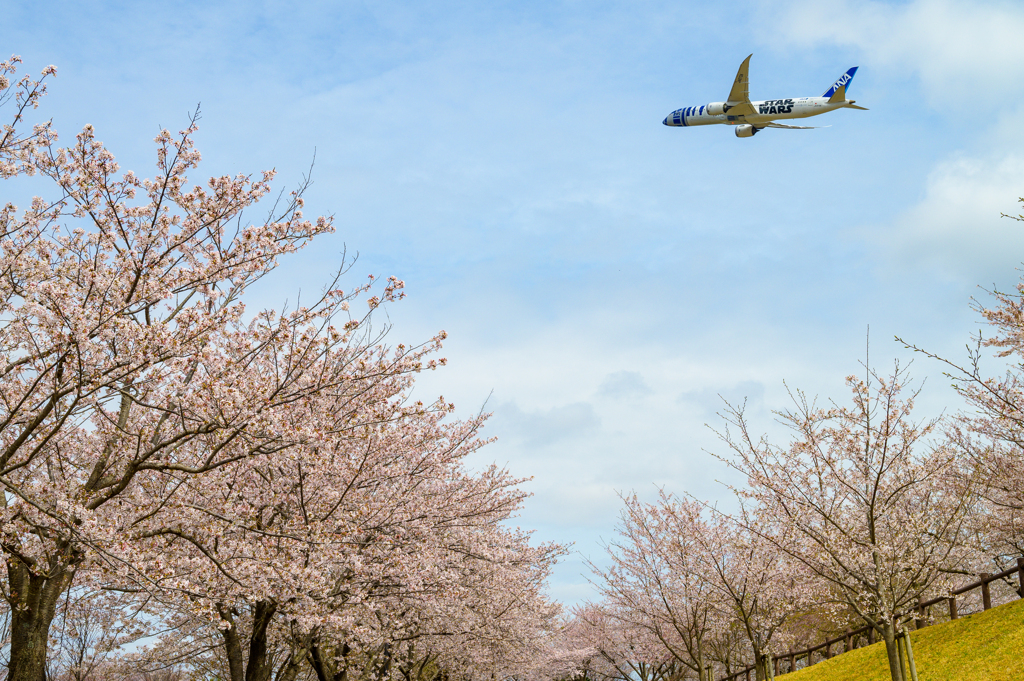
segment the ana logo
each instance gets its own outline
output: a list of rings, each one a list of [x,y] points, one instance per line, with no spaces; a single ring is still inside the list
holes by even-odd
[[[833,86],[834,89],[838,89],[841,86],[845,85],[851,78],[850,74],[845,74],[839,78]]]
[[[780,114],[793,112],[794,99],[786,99],[784,100],[767,100],[759,104],[758,111],[759,114]]]

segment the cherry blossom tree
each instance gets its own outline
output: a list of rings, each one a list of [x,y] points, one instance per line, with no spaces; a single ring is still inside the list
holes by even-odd
[[[821,592],[811,575],[783,550],[793,539],[784,528],[777,527],[773,517],[759,516],[742,507],[738,516],[729,516],[706,504],[669,497],[662,502],[675,526],[682,530],[689,528],[696,530],[690,536],[693,550],[699,558],[700,572],[711,587],[711,601],[716,607],[719,624],[709,642],[731,652],[737,630],[742,633],[748,647],[748,662],[754,666],[757,680],[769,678],[771,658],[792,643],[788,624],[792,618],[820,600]],[[722,660],[732,663],[735,658]]]
[[[575,609],[563,632],[561,643],[565,649],[574,652],[570,657],[576,662],[576,676],[605,681],[672,681],[685,678],[686,667],[680,664],[652,634],[650,627],[634,626],[635,616],[626,615],[607,604],[588,604]]]
[[[157,179],[143,180],[120,170],[88,126],[71,147],[61,149],[45,124],[20,137],[14,124],[5,129],[3,153],[10,174],[38,171],[52,182],[57,194],[20,213],[7,206],[0,258],[4,268],[0,434],[0,485],[4,485],[2,543],[11,626],[9,678],[40,680],[60,603],[88,580],[147,608],[143,621],[166,628],[156,644],[119,657],[120,668],[155,674],[184,664],[238,681],[289,681],[309,672],[322,679],[414,677],[422,681],[444,674],[511,676],[533,665],[559,609],[543,595],[543,585],[561,546],[530,546],[530,534],[507,526],[525,498],[518,479],[495,467],[469,472],[462,461],[483,443],[476,435],[484,418],[453,422],[449,403],[423,404],[410,398],[414,374],[445,362],[433,358],[444,334],[416,347],[383,345],[364,316],[349,308],[370,286],[344,292],[332,281],[318,300],[291,311],[245,313],[245,289],[274,269],[277,259],[332,228],[329,218],[304,219],[301,187],[263,223],[247,224],[241,215],[266,195],[272,175],[211,179],[205,188],[187,184],[200,159],[192,144],[196,120],[177,137],[163,130],[157,139]],[[101,644],[88,621],[70,636],[73,672],[149,629],[141,626]],[[45,89],[39,81],[19,80],[15,124]],[[381,293],[368,299],[369,311],[401,296],[402,282],[391,278]],[[118,623],[127,612],[123,606],[83,612]]]
[[[63,681],[86,681],[114,675],[118,670],[119,652],[124,646],[134,644],[153,632],[152,621],[141,615],[147,602],[134,594],[107,590],[99,581],[82,579],[80,574],[78,584],[66,591],[58,605],[49,647],[47,678]]]
[[[905,399],[905,372],[897,368],[885,379],[870,371],[866,380],[850,376],[846,381],[853,393],[853,407],[818,408],[800,393],[795,394],[795,409],[778,413],[782,421],[794,430],[793,441],[784,449],[753,437],[741,409],[731,409],[726,416],[730,427],[721,435],[736,455],[729,461],[748,478],[748,487],[738,490],[740,498],[757,509],[758,519],[775,518],[775,524],[745,523],[752,533],[773,544],[826,583],[832,596],[874,628],[885,642],[893,681],[903,681],[896,643],[902,617],[923,597],[948,589],[950,574],[961,571],[970,556],[964,547],[972,500],[970,489],[951,487],[947,480],[957,464],[957,452],[941,436],[939,421],[919,423],[910,419],[916,393]],[[794,541],[780,542],[765,527],[780,528],[793,535]]]
[[[235,681],[271,678],[271,639],[285,637],[290,648],[274,678],[292,678],[307,660],[320,679],[347,677],[354,668],[383,678],[395,667],[404,672],[441,663],[447,668],[484,665],[490,672],[523,664],[524,652],[557,612],[542,594],[543,583],[560,546],[530,547],[528,533],[503,528],[526,496],[517,487],[521,481],[494,467],[473,474],[463,470],[462,459],[483,444],[474,436],[482,420],[443,423],[452,406],[441,402],[430,407],[404,399],[411,379],[385,371],[389,379],[368,390],[356,380],[343,382],[344,391],[327,391],[300,409],[283,428],[290,432],[308,431],[304,445],[273,455],[238,462],[205,476],[166,480],[177,489],[158,520],[147,519],[133,526],[151,552],[143,572],[156,576],[155,587],[177,601],[179,610],[192,610],[219,623],[229,674]]]
[[[438,420],[448,411],[446,404],[431,413],[422,403],[405,407],[395,395],[410,383],[382,366],[386,380],[361,380],[354,375],[313,400],[293,405],[286,420],[276,426],[281,432],[302,433],[303,444],[275,454],[241,461],[202,476],[167,476],[162,483],[175,491],[161,493],[169,500],[159,518],[146,517],[133,524],[138,554],[134,561],[157,589],[179,599],[179,608],[192,609],[219,622],[232,679],[259,678],[267,673],[266,658],[271,627],[278,618],[298,625],[303,639],[327,617],[340,620],[348,604],[389,597],[405,584],[398,572],[424,553],[416,550],[410,514],[418,510],[416,490],[424,482],[417,474],[442,475],[476,424],[457,429],[440,430]],[[350,366],[388,364],[378,350],[361,352],[361,359],[342,355],[334,359]],[[250,624],[248,642],[240,638],[238,617]],[[306,656],[300,651],[294,664],[301,664]],[[455,440],[433,441],[450,435]]]
[[[4,61],[0,103],[14,107],[13,124],[5,125],[0,152],[5,177],[34,171],[48,180],[54,195],[35,199],[22,213],[8,203],[0,213],[0,266],[4,282],[0,294],[0,487],[0,544],[7,570],[4,596],[11,608],[9,679],[38,681],[44,677],[48,637],[58,604],[79,571],[101,567],[146,582],[161,574],[142,544],[129,540],[145,530],[154,539],[164,513],[175,509],[180,486],[195,477],[214,483],[217,472],[236,476],[241,462],[276,455],[304,444],[314,433],[292,425],[296,408],[353,382],[366,391],[390,377],[436,366],[421,350],[401,349],[386,358],[368,341],[364,314],[353,316],[348,306],[367,286],[343,293],[333,282],[313,304],[282,313],[267,311],[247,317],[243,300],[246,289],[275,268],[278,257],[333,229],[329,218],[305,219],[301,188],[275,206],[266,220],[248,224],[242,214],[267,195],[274,174],[212,178],[205,186],[189,185],[188,175],[201,160],[192,143],[196,120],[177,137],[164,130],[157,136],[157,177],[148,180],[123,172],[88,125],[71,146],[61,148],[48,125],[36,125],[28,135],[18,132],[26,111],[45,90],[41,81],[11,80],[17,60]],[[370,309],[401,296],[402,283],[391,279],[381,294],[368,299]]]
[[[707,667],[715,658],[728,667],[748,659],[756,668],[758,680],[767,677],[767,657],[782,648],[779,640],[787,636],[785,625],[792,615],[811,605],[820,595],[806,570],[778,547],[789,539],[776,532],[772,542],[749,530],[750,516],[744,514],[739,522],[696,500],[662,493],[655,504],[643,504],[634,496],[627,497],[618,539],[608,550],[613,566],[597,573],[601,576],[599,585],[615,616],[623,618],[630,626],[646,630],[682,666],[691,669],[701,681],[707,677]],[[741,631],[747,646],[746,655],[736,649],[736,633]]]
[[[590,566],[598,578],[597,587],[614,614],[632,629],[645,630],[681,665],[690,669],[703,681],[708,660],[708,642],[719,622],[717,618],[721,613],[714,600],[717,594],[703,569],[701,540],[696,538],[708,530],[701,517],[702,508],[695,502],[673,498],[662,492],[659,505],[643,504],[634,494],[623,498],[625,508],[617,530],[618,538],[607,548],[611,566],[604,570]]]
[[[821,590],[803,565],[793,560],[787,551],[792,542],[792,534],[784,527],[777,527],[773,516],[742,510],[738,518],[726,516],[712,509],[707,512],[705,533],[696,536],[711,584],[718,593],[717,600],[726,615],[730,616],[746,637],[758,681],[769,678],[771,659],[791,645],[786,625],[792,617],[816,603],[821,596]]]

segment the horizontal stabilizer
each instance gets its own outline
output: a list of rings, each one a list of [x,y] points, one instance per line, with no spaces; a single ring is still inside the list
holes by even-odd
[[[864,107],[853,104],[849,104],[847,108],[853,108],[859,110],[864,110],[866,111],[870,109]]]

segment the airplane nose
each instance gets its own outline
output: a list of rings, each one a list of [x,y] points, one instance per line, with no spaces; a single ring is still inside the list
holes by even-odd
[[[663,125],[669,126],[670,124],[669,120],[670,116],[666,116],[666,117],[663,121]]]

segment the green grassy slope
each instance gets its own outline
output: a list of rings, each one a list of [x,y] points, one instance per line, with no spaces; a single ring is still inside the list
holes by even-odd
[[[912,632],[911,637],[920,681],[1024,681],[1024,600],[1018,600],[987,611]],[[838,656],[793,673],[780,676],[788,681],[890,681],[883,643],[877,643]]]

